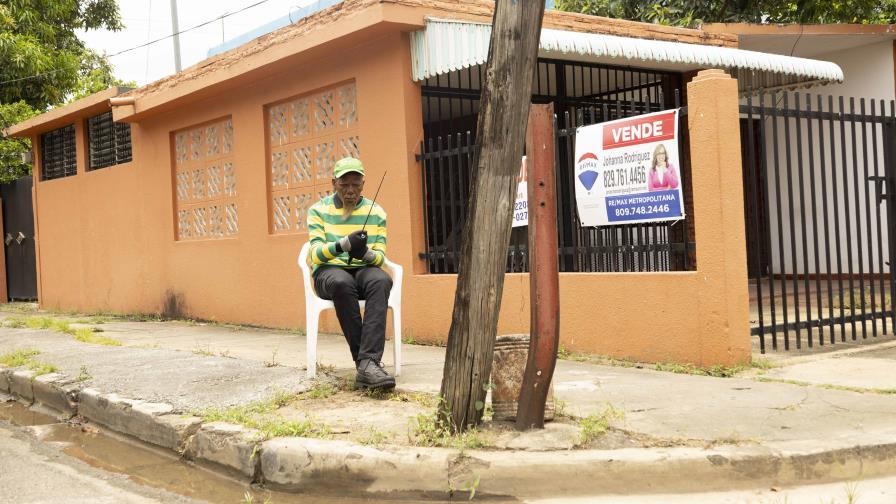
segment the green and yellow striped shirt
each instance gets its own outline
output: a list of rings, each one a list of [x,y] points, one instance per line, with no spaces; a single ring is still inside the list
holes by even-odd
[[[307,226],[311,243],[309,255],[314,272],[321,265],[329,265],[354,268],[369,265],[380,266],[385,262],[386,244],[386,213],[379,205],[364,197],[348,218],[343,219],[343,211],[341,201],[337,207],[338,201],[332,193],[310,207],[307,216]],[[363,227],[369,211],[370,214],[366,227],[368,234],[368,246],[376,255],[371,263],[353,258],[350,264],[348,252],[338,253],[336,247],[338,240]],[[373,205],[373,211],[369,205]]]

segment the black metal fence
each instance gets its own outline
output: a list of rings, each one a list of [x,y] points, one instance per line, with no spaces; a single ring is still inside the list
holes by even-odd
[[[679,106],[680,74],[665,72],[541,59],[538,63],[533,90],[532,103],[555,103],[555,121],[559,252],[561,272],[574,272],[691,270],[695,268],[693,230],[688,219],[672,223],[582,228],[576,210],[574,180],[574,140],[577,127],[671,108]],[[430,273],[457,273],[461,235],[468,202],[479,106],[480,85],[483,80],[482,66],[430,78],[423,86],[424,139],[419,157],[422,168],[426,250],[419,255],[427,260]],[[513,229],[507,257],[507,272],[523,272],[528,270],[527,227]],[[683,139],[680,144],[682,183],[684,188],[686,213],[691,209],[689,153],[685,127],[680,127]]]
[[[894,252],[894,212],[893,197],[896,193],[896,174],[892,171],[896,153],[896,105],[882,101],[782,92],[750,97],[742,107],[741,136],[744,143],[744,188],[750,278],[752,333],[759,336],[760,351],[809,347],[879,336],[896,328],[896,315],[892,303],[896,290],[890,267]]]

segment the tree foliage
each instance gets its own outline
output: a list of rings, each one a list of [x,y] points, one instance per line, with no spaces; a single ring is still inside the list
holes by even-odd
[[[671,1],[626,0],[556,0],[556,9],[565,11],[676,26],[696,27],[704,23],[723,22],[824,24],[829,23],[873,23],[890,24],[896,22],[896,0],[806,0],[788,1],[764,0],[682,0]]]
[[[71,100],[85,96],[118,83],[106,58],[87,48],[77,36],[76,30],[106,29],[116,31],[123,28],[116,0],[0,0],[0,128],[4,128]],[[30,148],[30,142],[3,137],[0,141],[0,183],[31,173],[30,166],[21,162],[21,154]]]

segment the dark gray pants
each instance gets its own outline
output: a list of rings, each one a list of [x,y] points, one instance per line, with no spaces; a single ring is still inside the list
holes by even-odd
[[[392,278],[379,267],[345,268],[333,266],[322,266],[314,273],[314,285],[316,293],[322,298],[333,301],[337,317],[356,364],[365,359],[371,359],[378,363],[382,358],[384,350],[387,304],[392,285]],[[358,302],[360,298],[366,301],[363,322]]]

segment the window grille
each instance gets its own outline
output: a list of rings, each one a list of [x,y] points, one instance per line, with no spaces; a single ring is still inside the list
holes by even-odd
[[[130,124],[114,122],[111,111],[87,119],[87,129],[89,153],[89,169],[92,170],[129,162],[132,160]]]
[[[77,170],[75,139],[75,128],[73,124],[42,134],[40,138],[41,152],[41,172],[42,180],[48,180],[75,175]]]

